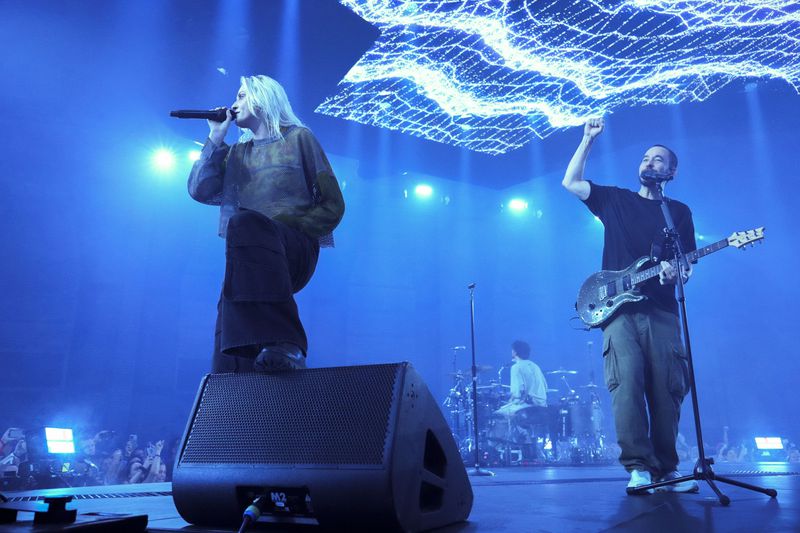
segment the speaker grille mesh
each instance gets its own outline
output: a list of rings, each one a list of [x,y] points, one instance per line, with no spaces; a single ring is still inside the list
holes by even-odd
[[[349,464],[382,465],[395,387],[401,364],[316,369],[272,374],[251,373],[210,375],[206,384],[179,464],[315,464],[340,465]]]

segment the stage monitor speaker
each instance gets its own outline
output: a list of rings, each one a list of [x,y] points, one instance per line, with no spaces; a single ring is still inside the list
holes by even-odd
[[[326,368],[270,373],[209,374],[203,379],[183,437],[173,473],[173,499],[183,519],[200,526],[239,526],[244,509],[257,497],[267,495],[262,521],[306,523],[344,530],[397,531],[421,531],[468,519],[474,497],[464,466],[447,423],[424,382],[409,363]]]

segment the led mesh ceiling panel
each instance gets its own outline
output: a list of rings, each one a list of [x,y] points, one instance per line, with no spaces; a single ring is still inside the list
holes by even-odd
[[[800,2],[784,0],[624,0],[533,0],[523,1],[479,0],[340,0],[344,5],[381,30],[381,36],[338,85],[338,92],[319,105],[317,112],[395,130],[486,153],[499,154],[521,147],[535,136],[543,138],[560,129],[582,124],[587,117],[606,115],[622,107],[704,100],[733,80],[748,78],[781,78],[798,91],[800,74]]]

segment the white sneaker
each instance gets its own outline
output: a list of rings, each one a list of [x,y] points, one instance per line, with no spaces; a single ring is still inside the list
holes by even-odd
[[[654,490],[660,492],[694,493],[699,492],[699,486],[696,480],[690,479],[685,481],[659,487]],[[672,471],[659,478],[658,482],[676,479],[683,476],[677,471]]]
[[[652,482],[651,475],[648,471],[633,470],[629,481],[626,490],[630,495],[637,495],[652,494],[654,489],[648,489],[644,491],[637,492],[633,492],[632,489],[653,483]]]

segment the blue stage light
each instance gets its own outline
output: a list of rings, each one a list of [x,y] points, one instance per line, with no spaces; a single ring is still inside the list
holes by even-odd
[[[188,152],[188,157],[189,161],[193,163],[194,162],[200,159],[201,154],[200,150],[192,150]]]
[[[414,189],[414,194],[419,198],[425,199],[430,198],[433,194],[433,189],[431,185],[425,184],[417,184]]]
[[[66,428],[45,427],[45,435],[48,453],[59,454],[71,454],[75,453],[75,447],[72,429]]]
[[[404,2],[393,0],[339,0],[343,4],[381,31],[379,39],[339,82],[339,91],[317,107],[318,112],[492,154],[504,153],[527,144],[535,136],[543,138],[558,129],[581,125],[588,117],[603,116],[624,107],[703,101],[734,80],[782,79],[797,91],[800,83],[800,8],[791,0],[654,0],[586,1],[577,0],[518,2],[490,0],[419,0]]]
[[[174,170],[176,163],[176,158],[174,152],[167,148],[162,147],[157,149],[152,153],[151,160],[151,164],[154,169],[160,173],[168,173]]]
[[[528,204],[525,200],[518,198],[514,198],[509,201],[507,205],[509,209],[513,212],[520,213],[524,211],[528,208]]]

